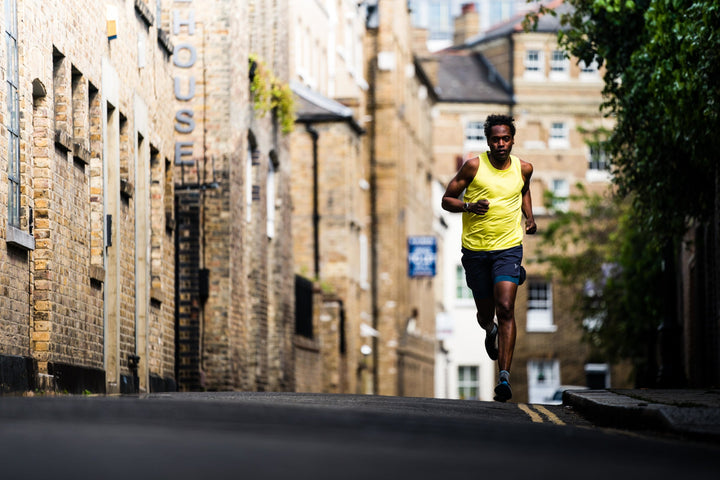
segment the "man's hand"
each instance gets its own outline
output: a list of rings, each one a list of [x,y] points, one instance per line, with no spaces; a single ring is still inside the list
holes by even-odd
[[[525,230],[527,234],[535,234],[537,230],[537,226],[534,220],[535,219],[529,218],[531,219],[526,219],[526,225]]]
[[[483,215],[488,212],[489,206],[489,201],[486,199],[482,199],[477,202],[473,203],[468,203],[467,213],[468,212],[479,215]]]

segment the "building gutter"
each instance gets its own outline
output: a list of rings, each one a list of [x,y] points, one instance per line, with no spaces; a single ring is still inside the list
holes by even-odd
[[[319,225],[320,217],[319,213],[318,160],[318,147],[319,133],[311,123],[305,123],[305,128],[312,139],[313,144],[312,148],[313,162],[312,168],[313,174],[313,198],[312,196],[313,208],[312,218],[313,226],[313,251],[314,275],[316,280],[320,280],[320,264]]]

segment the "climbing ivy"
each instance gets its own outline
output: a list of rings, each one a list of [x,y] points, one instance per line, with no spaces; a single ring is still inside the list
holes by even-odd
[[[282,132],[286,134],[293,131],[295,119],[294,100],[292,91],[288,84],[278,79],[265,63],[255,54],[249,55],[250,89],[253,99],[253,108],[261,117],[271,111],[276,115],[281,127]]]

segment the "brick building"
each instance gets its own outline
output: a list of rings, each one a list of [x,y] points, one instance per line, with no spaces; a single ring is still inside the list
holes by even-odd
[[[294,390],[293,355],[294,304],[293,287],[289,146],[288,137],[281,129],[277,112],[264,111],[262,91],[250,92],[253,78],[267,86],[274,82],[288,83],[288,6],[286,1],[258,0],[239,2],[228,0],[202,1],[169,2],[164,19],[174,44],[175,172],[177,180],[178,268],[178,384],[181,390]]]
[[[602,77],[593,65],[578,65],[576,60],[566,58],[557,43],[558,17],[542,15],[536,31],[526,33],[522,27],[524,13],[464,41],[458,46],[422,58],[423,67],[433,82],[439,97],[435,122],[435,171],[442,186],[446,185],[467,155],[488,150],[482,124],[489,113],[506,113],[514,116],[517,129],[513,153],[534,165],[534,173],[531,188],[535,218],[540,231],[552,220],[553,210],[579,208],[567,199],[581,183],[588,191],[603,192],[609,187],[608,165],[599,149],[589,146],[612,127],[611,119],[604,118],[600,112]],[[537,236],[527,236],[524,243],[524,261],[528,274],[527,283],[519,288],[516,306],[518,334],[512,372],[513,395],[520,401],[543,402],[560,384],[583,385],[597,381],[593,386],[628,386],[627,367],[610,365],[590,356],[589,348],[581,342],[582,331],[570,309],[574,291],[548,276],[547,268],[537,262]],[[467,365],[456,365],[448,374],[455,386],[464,367],[473,366],[483,371],[484,352],[480,333],[476,340],[476,360]],[[468,299],[462,274],[445,279],[457,286],[449,303],[459,305]],[[468,304],[464,316],[457,321],[474,322],[474,307]],[[491,399],[493,382],[474,377],[478,387],[488,384],[487,399]],[[554,193],[555,203],[547,210],[544,205],[544,198],[547,191]],[[549,5],[560,13],[568,6],[559,1]]]
[[[370,2],[365,49],[368,68],[368,121],[366,125],[365,148],[369,167],[371,235],[370,242],[371,271],[370,275],[373,327],[380,333],[374,338],[375,392],[382,395],[433,396],[435,332],[435,315],[434,276],[411,276],[408,259],[409,243],[429,237],[434,241],[432,206],[432,128],[431,109],[434,98],[424,76],[416,63],[412,48],[413,36],[407,2],[402,0]]]
[[[294,85],[298,117],[297,131],[293,133],[292,152],[293,227],[295,266],[299,276],[319,282],[322,300],[311,328],[297,339],[298,356],[310,346],[307,342],[312,340],[312,347],[321,352],[318,365],[321,371],[298,371],[298,377],[316,376],[326,378],[320,390],[326,392],[368,393],[358,382],[358,373],[366,360],[361,354],[363,325],[370,327],[368,244],[368,196],[367,169],[363,162],[361,147],[362,129],[355,120],[352,109],[299,85]]]
[[[371,331],[369,281],[369,196],[368,169],[362,153],[364,129],[359,125],[364,115],[367,84],[365,79],[362,46],[365,33],[365,8],[357,2],[345,0],[316,1],[301,0],[290,4],[291,21],[289,50],[292,58],[290,68],[296,107],[297,123],[291,139],[293,216],[293,246],[295,269],[298,278],[297,301],[302,304],[304,295],[316,296],[312,313],[298,309],[296,333],[296,374],[298,391],[317,391],[341,393],[371,393],[372,387],[368,357],[360,352],[368,340],[362,333]]]
[[[172,220],[173,176],[172,168],[171,51],[156,23],[155,2],[77,1],[69,9],[66,1],[7,0],[0,16],[6,40],[0,45],[3,61],[1,98],[3,126],[0,142],[0,265],[0,311],[0,391],[23,391],[35,388],[73,392],[90,391],[107,393],[174,389],[174,228]]]
[[[292,137],[293,172],[294,248],[299,287],[321,297],[309,303],[315,310],[297,329],[298,388],[334,392],[432,396],[435,303],[432,297],[433,277],[408,278],[408,240],[413,237],[433,237],[430,197],[431,160],[430,107],[432,101],[423,77],[415,69],[407,3],[400,1],[376,2],[354,2],[345,0],[313,1],[293,2],[290,51],[294,60],[291,67],[298,108],[297,128]]]

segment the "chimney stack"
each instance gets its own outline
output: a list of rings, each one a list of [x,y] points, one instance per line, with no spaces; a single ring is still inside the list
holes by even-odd
[[[465,43],[470,38],[479,34],[480,28],[480,21],[479,14],[476,10],[474,3],[466,3],[462,5],[461,15],[454,19],[454,30],[453,45],[459,45]]]

